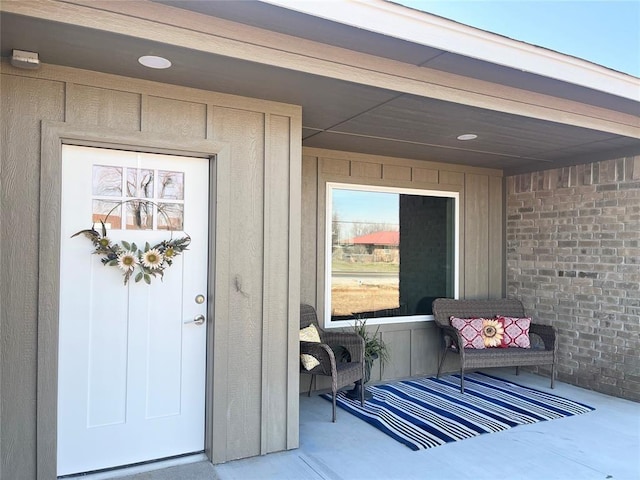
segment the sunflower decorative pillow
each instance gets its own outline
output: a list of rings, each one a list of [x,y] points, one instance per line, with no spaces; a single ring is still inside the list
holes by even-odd
[[[504,335],[504,330],[503,325],[500,321],[493,319],[483,319],[482,336],[485,347],[489,348],[494,347],[498,347],[502,346],[502,342]]]
[[[450,319],[451,325],[459,331],[463,341],[462,348],[480,349],[496,347],[501,347],[504,335],[504,328],[501,322],[495,319],[477,318],[471,318],[463,319],[452,316]]]

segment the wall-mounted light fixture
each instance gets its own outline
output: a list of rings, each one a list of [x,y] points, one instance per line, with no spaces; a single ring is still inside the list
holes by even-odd
[[[31,69],[38,69],[40,66],[40,62],[38,53],[14,49],[10,60],[11,65],[18,68]]]

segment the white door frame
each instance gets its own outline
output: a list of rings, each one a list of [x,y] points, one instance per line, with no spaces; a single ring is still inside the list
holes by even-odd
[[[217,242],[216,233],[229,219],[228,203],[230,158],[229,148],[226,143],[138,132],[128,132],[56,122],[43,121],[41,128],[41,170],[39,256],[38,342],[36,435],[37,445],[37,479],[55,479],[57,474],[57,416],[58,328],[60,261],[60,225],[62,144],[124,149],[132,151],[210,158],[210,187],[208,295],[210,299],[207,315],[207,351],[205,417],[205,453],[211,461],[212,455],[213,418],[211,414],[213,402],[213,348],[216,306],[213,289],[218,280],[215,268],[216,256],[224,256],[228,246]]]

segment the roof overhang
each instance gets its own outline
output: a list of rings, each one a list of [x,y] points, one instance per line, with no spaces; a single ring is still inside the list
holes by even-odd
[[[288,0],[263,0],[268,3],[309,15],[418,45],[487,63],[493,66],[504,67],[532,75],[536,75],[611,94],[640,102],[640,88],[637,78],[578,58],[499,35],[387,1],[342,0],[338,9],[336,2]]]
[[[0,4],[3,58],[14,49],[37,51],[42,62],[293,104],[303,106],[303,146],[503,169],[512,173],[640,154],[640,80],[605,68],[383,1],[297,2],[125,1],[49,0],[29,2],[5,0]],[[172,69],[161,71],[148,70],[137,63],[138,56],[151,53],[165,56],[173,61]],[[459,142],[457,135],[474,132],[479,138],[470,142]],[[482,44],[481,54],[468,51],[473,43]]]

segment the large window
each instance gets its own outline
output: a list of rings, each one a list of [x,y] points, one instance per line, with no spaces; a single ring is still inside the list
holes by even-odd
[[[327,187],[326,290],[326,323],[337,326],[355,318],[368,319],[368,323],[389,323],[432,319],[431,303],[435,297],[457,297],[458,193],[329,183]]]

